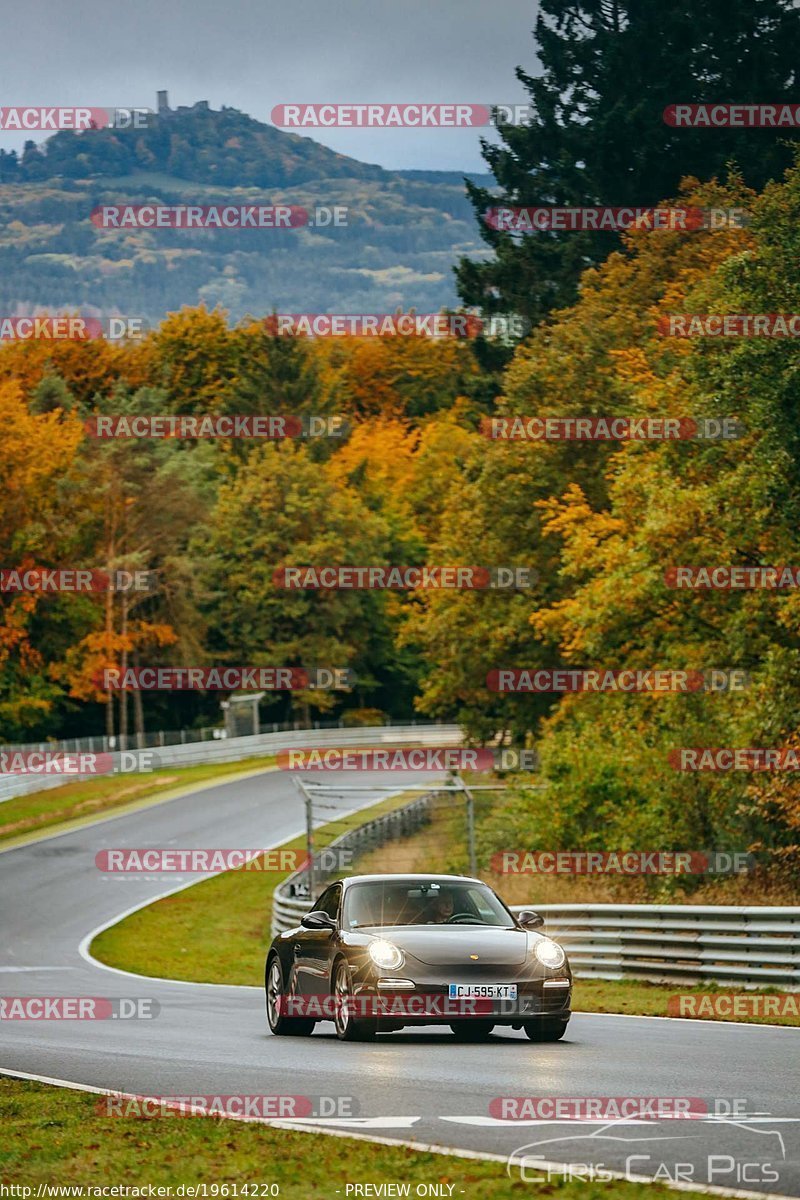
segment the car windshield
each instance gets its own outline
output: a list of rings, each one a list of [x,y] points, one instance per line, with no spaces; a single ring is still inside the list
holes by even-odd
[[[379,881],[354,884],[346,889],[343,920],[344,928],[420,925],[472,924],[512,928],[516,924],[491,889],[480,883],[423,881]]]

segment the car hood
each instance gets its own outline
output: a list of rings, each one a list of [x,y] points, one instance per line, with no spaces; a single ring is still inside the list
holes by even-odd
[[[511,928],[461,925],[463,926],[409,926],[385,927],[374,934],[391,942],[407,953],[426,965],[460,965],[471,962],[470,955],[478,955],[477,961],[484,965],[521,965],[526,959],[530,945],[526,931]]]

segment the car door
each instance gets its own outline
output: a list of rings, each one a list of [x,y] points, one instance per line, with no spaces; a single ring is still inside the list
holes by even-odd
[[[332,930],[324,929],[319,930],[302,928],[297,934],[293,946],[296,984],[296,990],[303,995],[314,995],[327,994],[329,989],[330,967],[330,957],[335,935]],[[334,884],[325,891],[314,906],[314,911],[325,912],[339,923],[342,889],[340,884]]]

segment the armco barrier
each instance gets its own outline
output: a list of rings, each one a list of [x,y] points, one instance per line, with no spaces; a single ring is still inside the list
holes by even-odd
[[[545,918],[544,931],[566,948],[575,976],[616,980],[628,978],[661,983],[691,985],[706,982],[739,987],[773,986],[788,991],[800,990],[800,907],[759,907],[625,904],[511,905],[512,912],[533,908]],[[304,886],[303,872],[298,872],[274,890],[272,934],[296,926],[312,906],[308,898],[291,892]]]
[[[308,746],[318,748],[345,746],[355,747],[379,745],[420,745],[433,747],[461,745],[463,736],[460,727],[452,724],[419,725],[336,728],[322,730],[303,729],[159,747],[155,749],[159,768],[209,763],[237,762],[252,757],[274,754],[283,749]],[[60,776],[52,777],[29,774],[11,775],[0,775],[0,803],[13,797],[93,776]],[[122,755],[117,751],[111,755],[116,768]]]
[[[659,905],[633,904],[546,904],[532,906],[546,919],[545,931],[566,948],[574,971],[578,976],[611,979],[635,978],[664,983],[698,984],[709,981],[729,986],[769,986],[800,991],[800,907]]]

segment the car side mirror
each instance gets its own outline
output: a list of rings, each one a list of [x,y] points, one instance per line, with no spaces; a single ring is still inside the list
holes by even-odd
[[[335,919],[325,912],[320,910],[315,910],[305,915],[301,921],[301,925],[307,929],[320,930],[334,930],[337,928]]]
[[[516,915],[519,923],[523,928],[530,929],[537,929],[543,927],[545,923],[544,918],[539,914],[532,910],[523,910]]]

